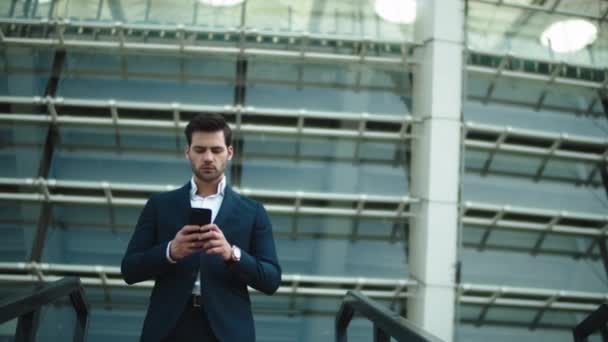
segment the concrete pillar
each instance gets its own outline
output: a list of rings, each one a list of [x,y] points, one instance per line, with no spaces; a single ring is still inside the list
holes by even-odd
[[[414,208],[415,216],[411,219],[409,241],[411,277],[419,281],[420,285],[414,297],[408,301],[408,318],[432,334],[446,341],[452,341],[454,337],[456,296],[455,281],[458,238],[458,209],[461,151],[462,76],[464,18],[464,2],[460,0],[417,0],[416,41],[422,43],[423,47],[417,49],[415,59],[421,62],[414,67],[413,114],[420,122],[413,126],[411,194],[422,201]]]

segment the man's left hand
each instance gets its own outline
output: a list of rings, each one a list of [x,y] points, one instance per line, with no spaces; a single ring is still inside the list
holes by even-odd
[[[232,254],[232,249],[230,244],[229,244],[220,228],[214,224],[210,224],[202,226],[201,230],[203,233],[201,236],[202,240],[205,241],[202,246],[203,251],[208,254],[217,254],[221,256],[224,261],[230,261]]]

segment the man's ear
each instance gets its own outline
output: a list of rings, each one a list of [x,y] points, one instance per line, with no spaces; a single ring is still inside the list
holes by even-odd
[[[185,152],[186,159],[190,160],[189,154],[190,148],[191,147],[187,144],[186,143]]]
[[[229,145],[227,149],[228,155],[228,156],[227,160],[231,160],[232,159],[234,154],[234,150],[232,145],[230,145],[230,147]]]

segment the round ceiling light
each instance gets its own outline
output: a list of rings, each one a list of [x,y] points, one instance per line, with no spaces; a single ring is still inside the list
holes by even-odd
[[[550,47],[554,51],[558,53],[563,53],[574,52],[582,49],[596,40],[597,36],[597,27],[592,23],[586,20],[580,19],[569,19],[567,20],[559,21],[552,24],[542,33],[540,40],[542,45]]]
[[[204,5],[214,6],[219,7],[226,7],[238,5],[244,2],[246,0],[198,0],[198,2]]]
[[[386,21],[399,24],[410,24],[414,22],[416,18],[416,2],[413,0],[375,0],[374,7],[376,14]]]

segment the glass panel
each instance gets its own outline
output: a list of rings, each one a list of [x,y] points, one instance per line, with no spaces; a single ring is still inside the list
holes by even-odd
[[[223,105],[233,103],[234,71],[235,66],[234,61],[167,57],[161,56],[126,56],[122,57],[114,55],[75,53],[69,54],[66,61],[68,68],[59,88],[58,96],[69,98],[109,99],[168,103],[179,102],[194,104],[218,104]]]
[[[73,340],[74,333],[77,320],[75,311],[68,299],[63,298],[56,303],[42,307],[36,341],[50,342],[59,340],[66,341]]]
[[[399,116],[410,113],[411,99],[411,86],[407,73],[394,71],[377,69],[367,66],[303,65],[283,63],[254,62],[250,64],[248,71],[248,78],[252,86],[247,89],[247,104],[258,107],[272,107],[358,113],[366,112],[374,114],[387,114]]]
[[[0,239],[0,261],[11,262],[22,261],[29,261],[31,255],[31,251],[37,224],[40,213],[40,205],[36,203],[32,203],[12,201],[0,201],[0,232],[4,239]]]
[[[0,129],[0,163],[2,166],[0,169],[0,177],[25,177],[34,178],[38,176],[39,169],[45,142],[47,138],[48,126],[39,125],[3,123]]]
[[[593,260],[588,258],[574,259],[570,256],[543,254],[539,254],[532,258],[527,254],[508,251],[486,250],[482,252],[466,248],[463,252],[463,261],[462,276],[463,282],[469,282],[482,284],[505,285],[540,288],[544,288],[594,292],[601,293],[605,292],[606,283],[602,262],[598,260]],[[503,235],[499,231],[495,231],[494,241],[503,241]],[[583,252],[586,246],[579,246]],[[495,267],[498,263],[502,267]]]
[[[502,6],[497,4],[503,1],[498,1],[494,4],[478,1],[472,1],[468,6],[468,14],[466,22],[467,30],[467,43],[469,48],[476,51],[485,51],[504,55],[508,54],[535,59],[550,61],[559,61],[571,64],[589,66],[599,69],[605,68],[608,64],[608,58],[604,58],[608,50],[608,37],[605,31],[596,26],[598,30],[597,38],[594,43],[587,48],[576,52],[568,53],[553,53],[548,47],[540,45],[540,38],[543,31],[552,23],[577,17],[554,13],[548,11],[555,1],[548,1],[544,2],[545,11],[537,11],[510,5]],[[597,26],[597,19],[608,7],[603,1],[586,1],[580,7],[569,1],[562,1],[558,12],[564,11],[578,13]],[[506,1],[510,4],[521,5],[521,1]],[[539,7],[538,3],[534,3],[533,7]]]
[[[53,51],[40,48],[19,47],[5,46],[0,52],[0,65],[2,65],[2,72],[0,72],[0,96],[44,96],[53,61]]]
[[[330,2],[307,0],[298,2],[279,0],[264,1],[260,0],[249,0],[244,5],[217,7],[203,4],[197,1],[192,1],[177,3],[167,0],[132,0],[117,2],[106,2],[99,0],[78,1],[56,0],[52,8],[48,5],[41,6],[34,12],[17,9],[18,16],[27,16],[42,17],[47,16],[50,10],[53,17],[58,17],[89,21],[93,20],[129,23],[168,24],[181,24],[220,29],[232,29],[238,27],[246,27],[268,32],[308,32],[312,34],[320,33],[371,39],[394,40],[411,40],[413,35],[413,25],[398,25],[383,21],[376,15],[371,1],[349,1],[343,0]],[[10,8],[6,5],[0,8],[2,15],[10,16]]]

